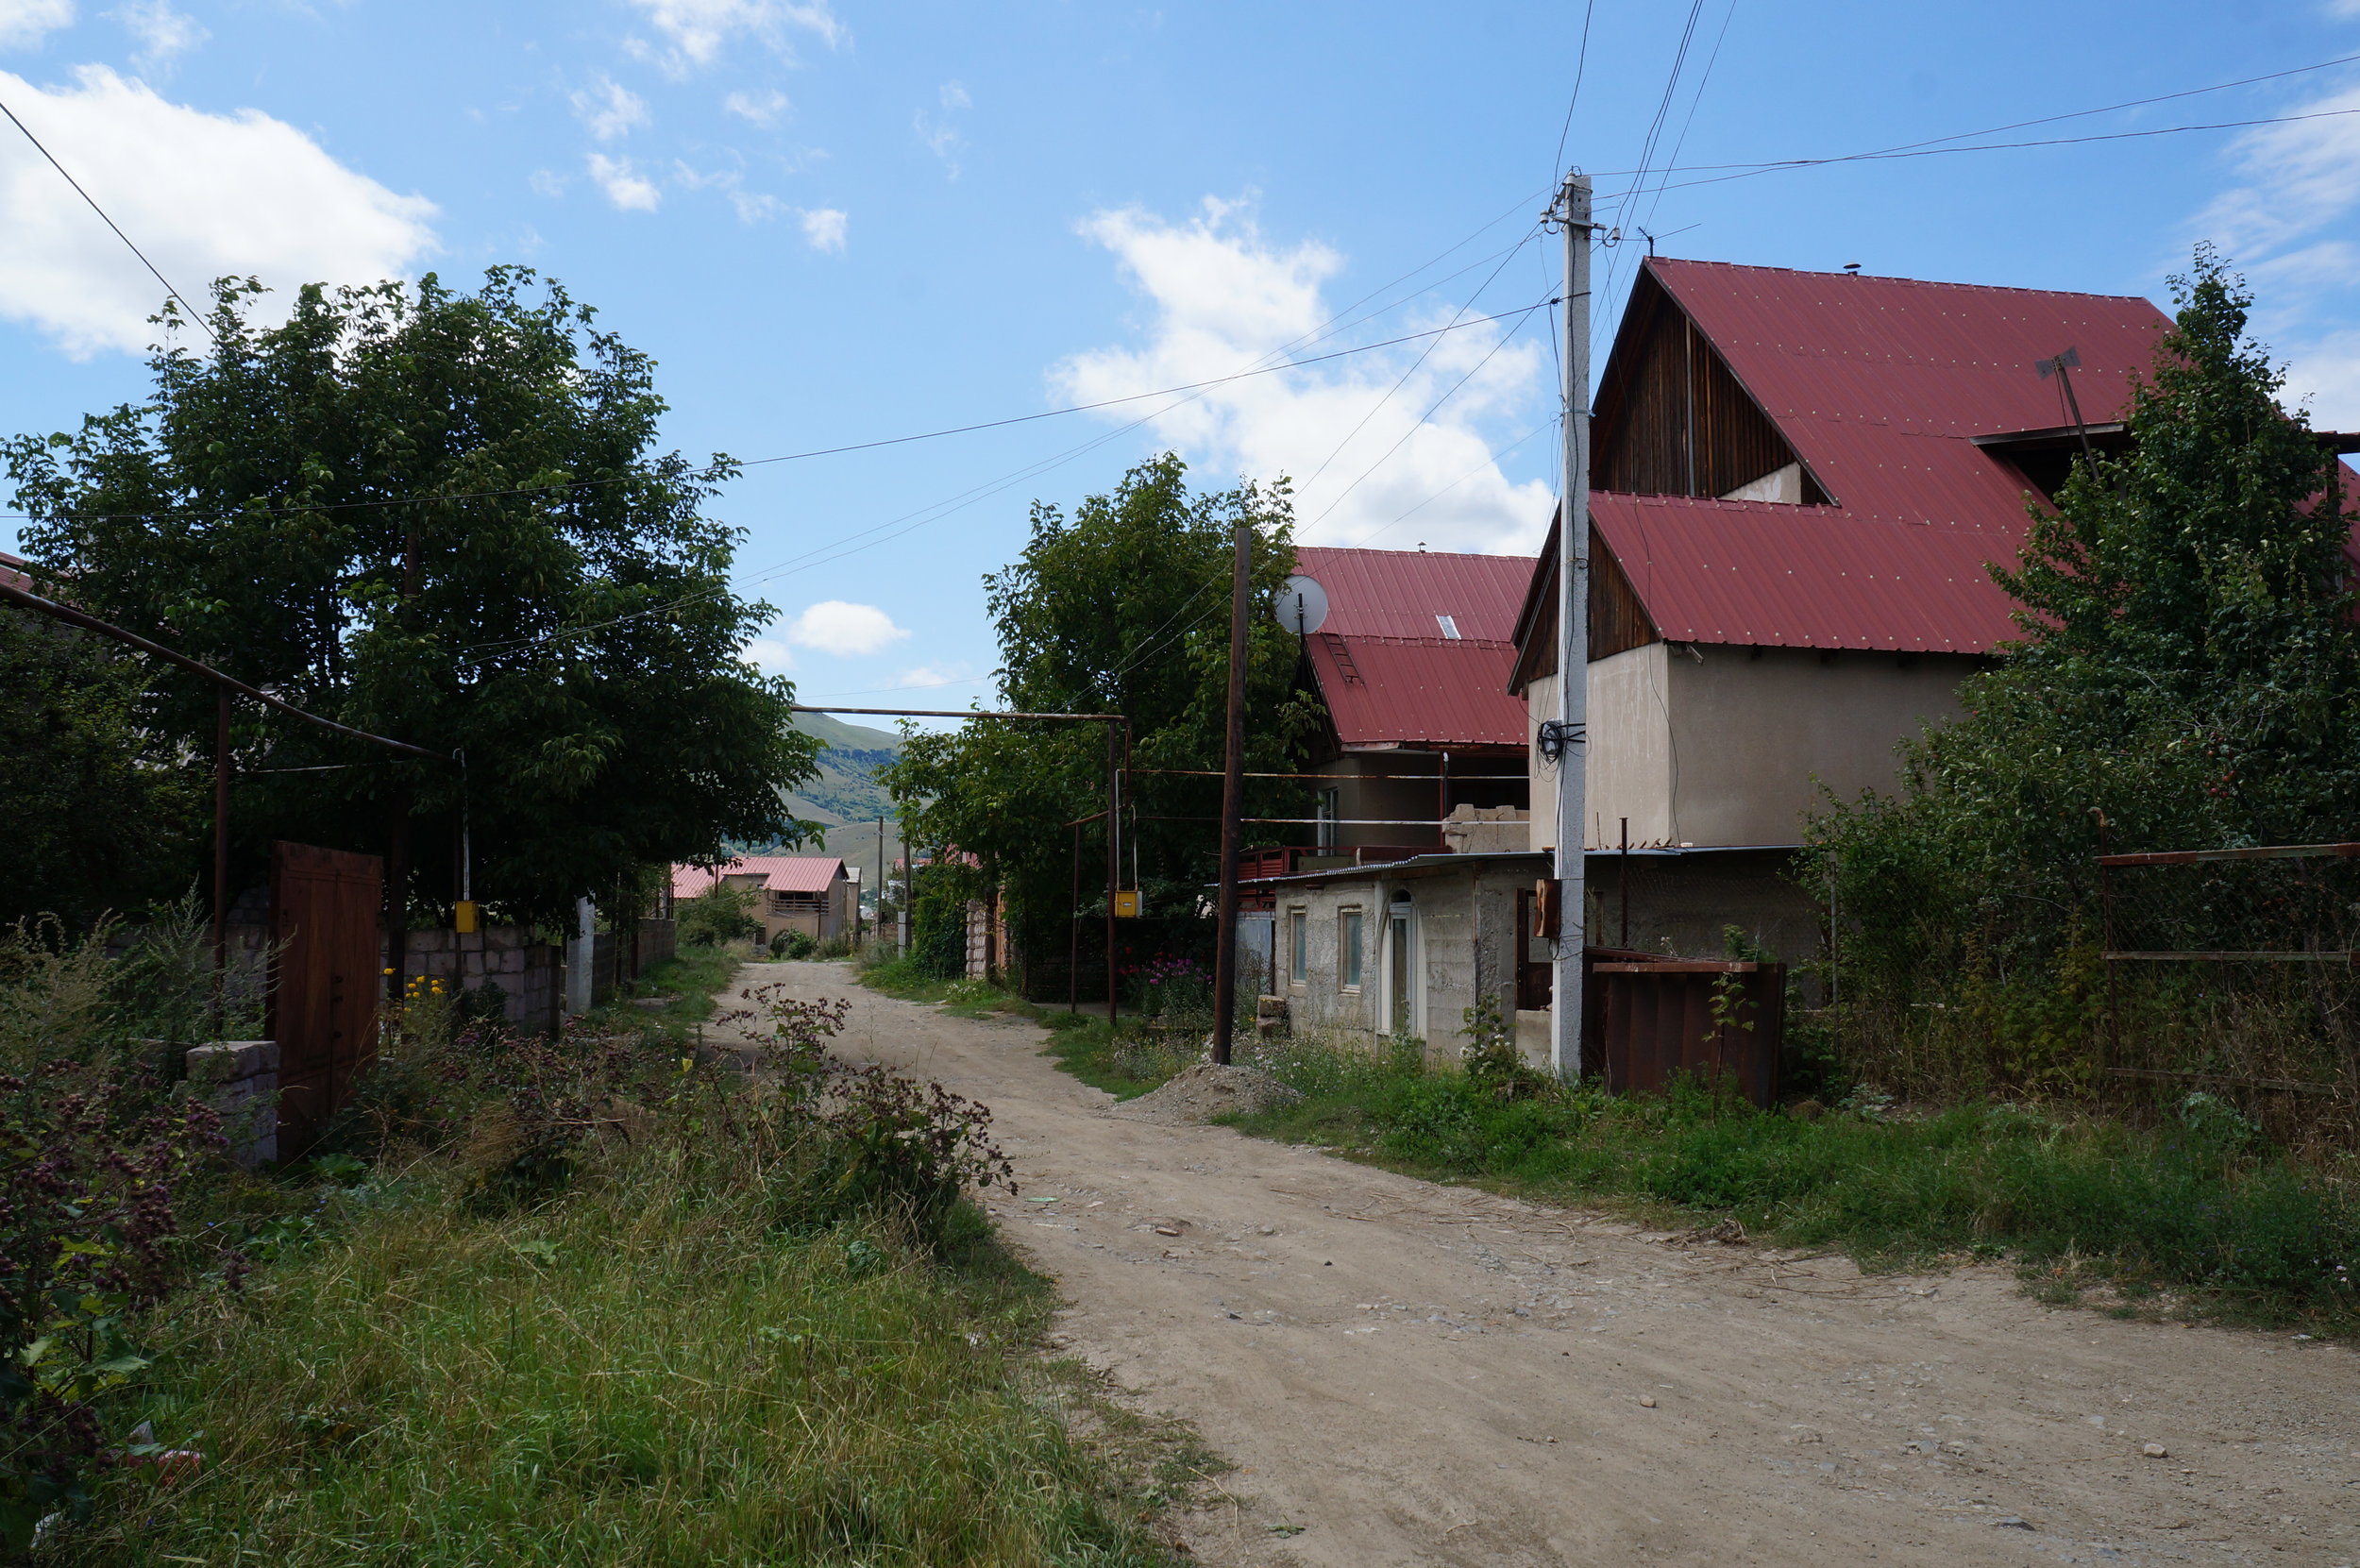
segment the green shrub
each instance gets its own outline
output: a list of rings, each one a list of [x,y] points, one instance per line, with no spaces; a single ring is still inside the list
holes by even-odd
[[[683,944],[719,947],[737,940],[761,937],[762,926],[752,914],[760,897],[753,888],[718,882],[705,892],[675,905],[677,941]]]

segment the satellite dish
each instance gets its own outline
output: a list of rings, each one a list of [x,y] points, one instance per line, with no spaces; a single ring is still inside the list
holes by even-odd
[[[1329,603],[1323,588],[1312,578],[1299,574],[1289,577],[1273,598],[1273,610],[1278,622],[1285,628],[1300,636],[1306,636],[1320,630],[1328,616]]]

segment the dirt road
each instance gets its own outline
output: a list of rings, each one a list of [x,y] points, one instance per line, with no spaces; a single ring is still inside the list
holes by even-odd
[[[1143,1123],[1040,1057],[1037,1025],[961,1020],[858,988],[840,965],[751,966],[746,975],[855,1001],[842,1054],[902,1067],[990,1104],[1024,1194],[992,1203],[1007,1233],[1069,1296],[1061,1340],[1152,1409],[1179,1413],[1240,1467],[1222,1482],[1237,1502],[1183,1522],[1198,1558],[1222,1564],[2045,1564],[2052,1562],[2360,1564],[2360,1355],[2296,1338],[2122,1322],[2028,1301],[2004,1269],[1864,1279],[1840,1259],[1668,1239],[1597,1216],[1417,1181],[1212,1127]]]

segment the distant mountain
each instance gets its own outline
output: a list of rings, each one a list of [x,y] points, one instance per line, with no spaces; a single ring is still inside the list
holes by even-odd
[[[892,801],[876,780],[877,770],[896,760],[902,739],[898,733],[846,722],[829,715],[801,714],[794,716],[795,728],[822,741],[818,775],[795,791],[795,800],[819,809],[804,818],[833,826],[893,816]]]

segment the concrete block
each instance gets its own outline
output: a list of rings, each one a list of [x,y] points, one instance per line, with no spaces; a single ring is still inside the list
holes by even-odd
[[[211,1088],[264,1073],[276,1075],[279,1065],[279,1047],[274,1040],[221,1041],[191,1049],[186,1054],[187,1077],[192,1084]]]

